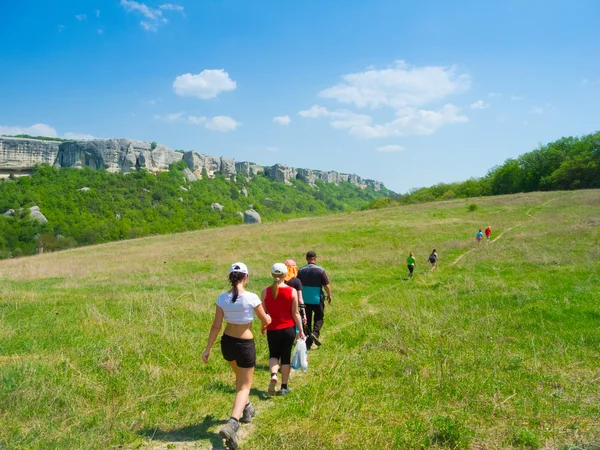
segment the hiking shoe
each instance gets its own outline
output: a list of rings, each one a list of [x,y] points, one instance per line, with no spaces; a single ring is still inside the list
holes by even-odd
[[[276,392],[275,387],[276,389],[277,382],[277,378],[271,378],[270,382],[268,386],[268,393],[272,395],[274,395]]]
[[[231,418],[227,423],[219,432],[220,437],[224,440],[225,446],[228,450],[238,450],[237,433],[237,429],[239,428],[239,424],[233,420]]]
[[[240,422],[245,423],[250,423],[255,415],[255,410],[252,404],[248,403],[245,408],[244,407],[242,418],[241,416]]]
[[[291,389],[287,388],[283,388],[279,391],[280,395],[282,395],[284,396],[290,393]]]
[[[311,336],[312,341],[318,346],[320,346],[322,345],[319,339],[315,334],[316,333],[311,333],[310,338]]]

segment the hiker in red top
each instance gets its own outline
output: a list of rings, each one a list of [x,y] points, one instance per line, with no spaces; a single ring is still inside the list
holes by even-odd
[[[281,263],[275,263],[271,269],[271,274],[274,280],[272,285],[263,290],[261,296],[265,309],[272,319],[271,323],[263,328],[264,333],[266,329],[269,351],[269,363],[271,378],[268,388],[269,394],[274,394],[277,383],[277,373],[281,367],[282,379],[280,394],[285,395],[289,393],[288,382],[291,366],[291,357],[292,349],[296,335],[296,327],[299,331],[298,336],[301,340],[305,338],[298,308],[298,295],[296,289],[285,284],[285,278],[288,272],[286,265]]]
[[[485,230],[485,234],[488,241],[490,240],[491,235],[492,231],[491,226],[488,226]]]

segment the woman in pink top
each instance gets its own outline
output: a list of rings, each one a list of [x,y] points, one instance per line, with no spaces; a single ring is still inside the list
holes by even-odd
[[[288,271],[286,265],[281,263],[277,263],[272,266],[271,273],[274,280],[272,285],[262,291],[261,299],[264,303],[266,310],[272,319],[271,323],[263,328],[263,333],[266,329],[269,351],[269,364],[271,375],[271,380],[268,387],[268,392],[274,395],[277,382],[277,372],[281,366],[282,380],[280,394],[285,395],[289,393],[288,382],[291,366],[291,354],[296,334],[296,326],[300,330],[298,335],[301,340],[305,338],[302,328],[301,318],[298,309],[298,295],[296,289],[286,285],[284,281]]]
[[[256,294],[246,291],[245,287],[248,281],[248,270],[245,264],[238,262],[231,266],[229,274],[229,280],[232,286],[230,290],[220,295],[217,300],[214,320],[209,334],[207,346],[202,355],[203,362],[208,363],[212,346],[221,329],[224,319],[227,323],[221,341],[221,350],[224,358],[231,366],[236,376],[236,396],[231,416],[227,423],[219,432],[228,449],[237,449],[237,432],[239,428],[239,422],[250,422],[255,413],[254,409],[248,400],[252,382],[256,358],[255,344],[251,328],[255,313],[265,327],[271,323],[271,318],[265,312],[260,300]]]

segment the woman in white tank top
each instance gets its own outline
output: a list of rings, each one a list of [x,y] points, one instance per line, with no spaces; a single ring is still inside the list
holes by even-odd
[[[236,396],[231,416],[226,425],[219,432],[228,449],[237,449],[237,431],[239,427],[239,422],[250,422],[254,414],[254,409],[248,400],[251,387],[256,357],[255,345],[251,327],[255,312],[264,327],[271,323],[271,317],[265,313],[261,301],[256,294],[246,291],[245,287],[248,281],[248,270],[245,264],[239,262],[232,265],[229,272],[229,278],[232,288],[217,297],[215,317],[210,331],[206,348],[202,355],[203,361],[207,364],[212,347],[221,329],[223,320],[227,322],[221,341],[221,349],[223,356],[228,362],[236,375]]]

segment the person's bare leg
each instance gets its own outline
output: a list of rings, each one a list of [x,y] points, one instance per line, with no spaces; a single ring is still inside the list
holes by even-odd
[[[287,385],[288,383],[290,373],[291,369],[291,365],[287,364],[283,365],[281,365],[282,381],[282,385]]]
[[[236,366],[236,396],[231,416],[239,420],[242,416],[244,409],[248,403],[249,395],[252,383],[254,368],[241,368]],[[235,364],[235,361],[229,365]]]
[[[277,382],[277,374],[279,370],[280,366],[279,365],[279,360],[276,358],[270,358],[269,361],[269,365],[271,376],[271,380],[268,388],[268,392],[271,394],[275,394],[275,389]]]

